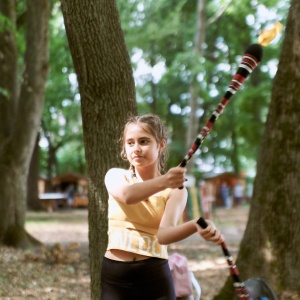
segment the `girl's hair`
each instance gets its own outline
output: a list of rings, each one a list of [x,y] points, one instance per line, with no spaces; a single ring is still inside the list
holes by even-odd
[[[161,174],[165,174],[165,161],[167,157],[168,152],[167,145],[167,131],[165,126],[161,119],[157,115],[151,114],[146,114],[139,116],[130,116],[127,121],[124,127],[123,134],[121,135],[120,142],[122,143],[121,158],[127,162],[127,158],[125,148],[125,137],[127,129],[130,124],[138,124],[142,126],[144,130],[145,130],[153,136],[158,144],[165,139],[166,144],[159,154],[159,158],[158,169]],[[133,166],[130,166],[134,176],[135,174],[135,170]]]

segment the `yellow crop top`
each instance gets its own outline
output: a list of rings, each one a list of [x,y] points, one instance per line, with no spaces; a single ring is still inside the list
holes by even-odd
[[[159,244],[156,236],[166,203],[172,190],[168,188],[148,198],[148,199],[132,205],[127,205],[115,199],[109,194],[108,223],[109,221],[108,242],[108,246],[107,250],[113,249],[117,249],[135,253],[152,257],[164,258],[168,258],[167,247],[168,246]],[[133,184],[136,180],[131,178],[130,171],[125,176],[127,181]]]

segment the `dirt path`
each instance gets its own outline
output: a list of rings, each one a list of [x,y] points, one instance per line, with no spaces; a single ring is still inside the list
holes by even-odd
[[[26,229],[35,237],[44,243],[48,244],[55,243],[60,243],[65,244],[75,242],[84,244],[88,244],[88,214],[87,210],[69,210],[52,213],[54,214],[44,213],[40,213],[38,218],[35,213],[29,213],[29,220],[26,224]],[[221,230],[225,237],[228,244],[234,244],[239,243],[243,235],[245,228],[248,215],[248,207],[240,207],[242,208],[225,209],[221,208],[217,208],[213,214],[213,220]],[[200,240],[192,236],[178,243],[174,247],[182,245],[198,245]]]
[[[74,210],[70,211],[53,212],[53,214],[43,213],[35,214],[30,212],[27,217],[26,228],[34,237],[53,248],[42,253],[31,253],[5,248],[0,249],[0,299],[6,300],[37,299],[41,300],[54,299],[90,299],[89,286],[90,282],[89,271],[88,246],[88,216],[86,210]],[[169,254],[177,252],[187,257],[191,268],[200,284],[202,291],[201,300],[211,300],[224,283],[228,275],[227,264],[220,247],[205,241],[195,234],[187,239],[169,246]],[[239,244],[244,232],[248,215],[248,208],[242,207],[228,210],[218,208],[214,213],[214,220],[224,235],[231,252],[235,258]],[[61,245],[53,247],[57,243]]]

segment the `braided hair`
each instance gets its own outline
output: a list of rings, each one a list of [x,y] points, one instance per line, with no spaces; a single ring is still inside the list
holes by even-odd
[[[157,115],[151,114],[145,114],[138,116],[130,116],[127,121],[124,127],[123,133],[121,136],[120,141],[122,145],[121,154],[121,158],[126,161],[128,160],[126,155],[125,146],[125,137],[127,129],[130,124],[138,124],[142,126],[144,130],[151,134],[155,139],[158,144],[164,140],[166,141],[166,145],[159,154],[158,170],[161,174],[165,174],[165,163],[167,156],[168,152],[167,145],[167,131],[165,126],[161,119]],[[130,168],[132,172],[133,176],[135,176],[135,168],[131,164]]]

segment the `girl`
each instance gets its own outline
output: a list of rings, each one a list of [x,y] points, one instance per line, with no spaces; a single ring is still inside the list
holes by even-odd
[[[192,220],[183,224],[177,225],[186,205],[187,199],[187,189],[178,189],[184,185],[186,169],[181,167],[172,168],[165,172],[164,167],[164,161],[167,148],[167,138],[166,129],[160,119],[155,115],[132,116],[126,123],[122,137],[122,157],[128,161],[130,165],[129,170],[113,168],[108,171],[105,177],[105,183],[109,196],[109,226],[108,235],[109,239],[107,250],[103,259],[101,272],[102,300],[172,300],[176,299],[172,278],[168,263],[167,245],[184,239],[198,231],[203,238],[218,244],[223,243],[223,238],[212,222],[207,221],[209,225],[206,229],[202,229],[196,224],[196,220]]]

